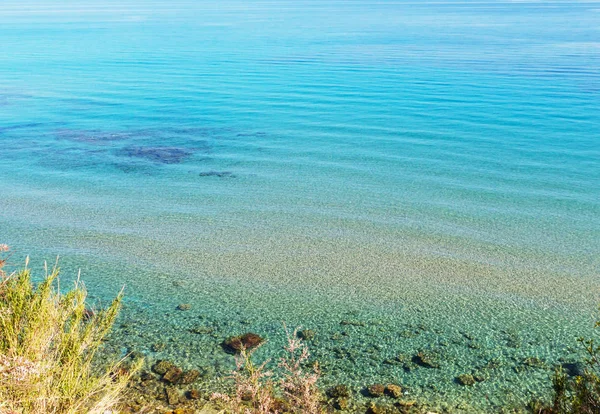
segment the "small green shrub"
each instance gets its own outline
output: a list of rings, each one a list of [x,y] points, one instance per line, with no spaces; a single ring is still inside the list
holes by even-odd
[[[542,413],[561,414],[596,414],[600,413],[600,346],[594,338],[590,339],[579,338],[579,341],[585,349],[587,356],[585,363],[585,368],[582,374],[571,379],[562,368],[558,369],[555,374],[553,379],[553,383],[555,394],[552,408],[538,411]],[[600,320],[595,323],[595,329],[600,328]]]
[[[141,362],[136,363],[131,369],[126,369],[119,361],[104,369],[96,367],[96,355],[105,337],[111,329],[121,306],[122,292],[107,309],[96,312],[87,311],[85,302],[87,294],[84,286],[78,281],[72,290],[62,295],[57,289],[59,272],[58,268],[46,273],[45,278],[36,286],[32,281],[31,272],[28,268],[9,275],[1,271],[4,262],[0,260],[0,413],[49,413],[64,414],[79,413],[98,414],[105,413],[117,404],[120,394]]]

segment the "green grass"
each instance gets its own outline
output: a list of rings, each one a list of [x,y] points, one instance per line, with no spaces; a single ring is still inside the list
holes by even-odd
[[[121,307],[122,293],[105,309],[92,313],[86,306],[87,291],[78,280],[72,289],[62,294],[58,288],[59,268],[48,270],[40,283],[36,285],[32,281],[31,270],[27,268],[8,275],[1,270],[5,262],[0,259],[0,413],[58,413],[81,413],[98,414],[107,412],[118,404],[120,395],[141,362],[136,363],[133,368],[126,369],[119,360],[102,369],[97,368],[96,357],[105,337],[109,333]]]

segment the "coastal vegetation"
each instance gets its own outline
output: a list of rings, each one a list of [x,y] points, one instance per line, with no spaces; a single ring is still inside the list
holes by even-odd
[[[415,413],[428,412],[426,405],[405,399],[403,387],[397,384],[367,384],[361,394],[368,399],[366,404],[354,402],[353,390],[343,384],[334,385],[321,393],[319,364],[311,359],[307,341],[314,337],[314,331],[297,329],[291,332],[284,326],[287,338],[283,356],[277,361],[255,362],[255,354],[266,341],[260,335],[250,332],[225,339],[221,344],[223,351],[233,355],[235,367],[229,378],[230,389],[216,394],[197,386],[203,375],[197,370],[185,371],[168,361],[158,360],[147,370],[143,370],[144,361],[134,352],[119,361],[99,357],[104,343],[118,315],[123,299],[122,291],[105,309],[92,310],[86,302],[87,291],[78,278],[71,290],[60,292],[58,267],[50,268],[38,281],[28,267],[10,273],[3,271],[9,250],[6,245],[0,245],[0,414],[43,413],[70,414],[143,413],[156,412],[176,414],[209,413],[254,414],[320,414],[334,411],[372,413]],[[551,401],[533,402],[528,409],[534,414],[600,414],[600,346],[596,339],[579,338],[580,343],[587,356],[582,365],[564,364],[557,369],[553,378],[554,395]],[[473,375],[465,374],[456,378],[462,386],[472,386],[479,380]],[[423,366],[435,366],[424,353],[416,358]],[[600,319],[594,327],[600,329]]]
[[[8,274],[2,270],[7,259],[0,258],[0,414],[74,414],[78,413],[103,414],[118,405],[122,392],[141,363],[137,362],[126,369],[122,361],[99,365],[96,356],[120,309],[123,295],[119,294],[107,308],[94,312],[86,307],[87,291],[79,280],[70,291],[63,293],[59,291],[59,268],[47,269],[42,281],[36,285],[32,281],[31,270],[27,268]],[[2,244],[0,253],[7,253],[8,247]]]
[[[287,344],[284,348],[286,352],[277,365],[283,373],[279,381],[273,380],[273,372],[266,370],[268,360],[258,365],[253,362],[252,355],[260,345],[250,348],[242,345],[236,353],[236,370],[231,374],[235,385],[233,395],[216,393],[212,395],[211,400],[220,402],[228,412],[236,414],[260,414],[277,413],[318,414],[325,411],[325,407],[322,401],[322,397],[317,387],[317,382],[320,375],[318,362],[306,368],[310,354],[307,346],[298,335],[298,328],[292,334],[286,330],[287,336]]]
[[[571,376],[561,367],[555,373],[553,380],[555,394],[552,407],[538,410],[542,414],[568,414],[572,413],[581,414],[591,414],[600,413],[600,346],[595,338],[579,338],[578,340],[587,354],[583,371]],[[600,329],[600,317],[595,323],[595,329]]]

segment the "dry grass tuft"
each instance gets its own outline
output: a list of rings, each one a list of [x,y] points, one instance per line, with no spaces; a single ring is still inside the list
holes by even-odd
[[[282,371],[281,381],[277,382],[273,379],[273,372],[266,370],[268,360],[257,366],[252,359],[252,355],[260,348],[255,348],[249,351],[243,348],[236,358],[236,369],[232,374],[234,385],[233,395],[229,395],[217,393],[213,394],[212,399],[223,403],[227,412],[235,414],[269,414],[288,413],[319,414],[325,411],[321,402],[321,395],[318,390],[317,385],[320,374],[317,363],[307,372],[304,367],[310,356],[307,345],[297,336],[298,328],[291,334],[286,330],[287,344],[284,348],[287,354],[280,359],[278,366]]]
[[[323,412],[321,401],[321,397],[317,385],[320,375],[318,363],[315,363],[310,370],[305,371],[304,365],[307,364],[310,354],[307,346],[298,336],[298,327],[291,334],[286,330],[287,337],[286,356],[280,360],[279,367],[283,369],[284,374],[280,385],[285,397],[293,408],[290,410],[295,413],[316,414]]]
[[[235,357],[236,367],[231,376],[233,380],[235,389],[233,395],[229,395],[218,393],[212,394],[212,399],[224,403],[228,411],[235,414],[258,414],[279,413],[276,407],[275,394],[275,385],[272,379],[273,372],[265,370],[268,360],[259,365],[255,364],[252,359],[252,355],[260,346],[248,351],[243,347]]]
[[[58,267],[46,272],[45,278],[36,286],[32,283],[30,270],[26,268],[18,272],[8,275],[1,270],[5,260],[0,262],[0,413],[57,414],[73,414],[77,413],[102,414],[109,412],[117,404],[120,394],[141,362],[136,363],[132,369],[124,370],[122,364],[118,362],[103,370],[95,370],[95,357],[105,337],[111,329],[121,306],[122,292],[109,307],[90,316],[85,305],[87,294],[84,286],[78,281],[70,292],[62,294],[56,289],[59,273]],[[8,252],[6,245],[0,245],[1,252]]]

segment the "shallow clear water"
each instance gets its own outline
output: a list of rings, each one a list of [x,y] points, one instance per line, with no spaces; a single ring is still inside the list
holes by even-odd
[[[576,335],[589,334],[596,303],[600,300],[600,2],[369,2],[365,1],[201,2],[31,2],[28,6],[8,0],[0,5],[0,239],[14,247],[13,264],[31,254],[33,267],[60,255],[65,278],[74,276],[78,268],[96,300],[104,302],[126,284],[127,305],[112,344],[146,353],[150,359],[167,358],[217,374],[230,370],[232,360],[218,345],[225,336],[252,330],[270,339],[260,356],[275,356],[282,346],[282,321],[317,331],[312,350],[324,370],[323,385],[344,382],[358,389],[373,382],[392,381],[405,385],[408,398],[423,399],[452,410],[487,411],[550,395],[548,378],[556,364],[577,359]],[[409,363],[418,351],[434,352],[442,366],[434,370]],[[472,387],[459,386],[453,378],[473,371],[486,379]],[[523,364],[531,356],[545,361],[541,368]],[[179,303],[193,304],[188,313],[174,310]],[[151,345],[164,342],[166,350],[152,353]],[[192,333],[197,327],[213,329],[211,334]]]

